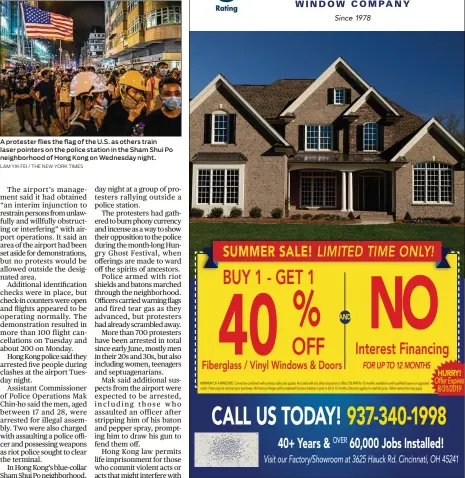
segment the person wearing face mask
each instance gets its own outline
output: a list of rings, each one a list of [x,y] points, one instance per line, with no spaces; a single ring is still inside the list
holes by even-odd
[[[75,110],[71,118],[71,123],[69,133],[70,136],[96,136],[97,132],[100,116],[95,114],[94,110],[96,107],[101,108],[100,104],[103,100],[103,93],[107,88],[104,81],[99,76],[92,72],[81,72],[76,75],[71,82],[70,91],[70,96],[75,98]]]
[[[133,134],[133,128],[144,121],[146,108],[145,95],[146,91],[145,78],[139,71],[131,70],[120,77],[119,83],[120,97],[109,106],[101,128],[98,133],[104,136],[129,136]]]
[[[159,87],[160,97],[162,101],[162,107],[150,113],[145,120],[144,136],[181,136],[181,84],[176,78],[168,77],[160,83]]]
[[[93,97],[93,105],[90,111],[90,115],[94,120],[98,130],[100,129],[103,123],[103,120],[107,113],[108,101],[105,95],[108,90],[105,79],[100,75],[95,75],[94,83],[92,91]]]
[[[160,82],[164,80],[168,75],[168,64],[165,62],[159,62],[151,71],[152,73],[146,84],[147,88],[146,99],[147,105],[149,105],[149,111],[153,111],[162,108],[162,101],[159,95],[159,86]]]

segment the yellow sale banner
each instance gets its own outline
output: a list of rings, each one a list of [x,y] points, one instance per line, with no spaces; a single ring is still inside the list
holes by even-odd
[[[446,266],[438,266],[441,260],[437,244],[432,245],[436,251],[412,259],[411,252],[404,259],[394,251],[391,258],[363,256],[349,258],[341,248],[327,260],[315,258],[323,243],[306,245],[306,258],[289,256],[270,257],[270,249],[243,250],[242,257],[233,256],[223,243],[221,251],[216,250],[216,263],[204,253],[197,254],[196,326],[197,338],[197,387],[199,393],[416,393],[429,394],[437,392],[463,393],[463,375],[453,369],[432,379],[439,366],[458,360],[458,253],[447,253]],[[279,251],[280,244],[274,244],[275,251]],[[401,246],[393,242],[399,251]]]

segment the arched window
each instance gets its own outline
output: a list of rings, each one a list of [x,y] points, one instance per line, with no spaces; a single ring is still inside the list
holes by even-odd
[[[363,151],[378,151],[378,124],[371,122],[363,124]]]
[[[429,203],[451,203],[453,199],[452,182],[452,167],[447,165],[435,162],[425,162],[413,165],[413,198],[414,202]]]
[[[212,144],[227,144],[229,141],[229,115],[227,111],[221,110],[216,110],[212,115]]]

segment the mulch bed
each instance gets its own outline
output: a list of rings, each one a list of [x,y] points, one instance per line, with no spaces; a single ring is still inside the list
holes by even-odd
[[[353,220],[347,219],[342,220],[314,219],[296,219],[284,218],[280,219],[268,218],[256,218],[256,219],[248,217],[232,218],[190,218],[190,222],[220,223],[225,223],[270,224],[342,224],[353,224],[360,223],[363,221],[354,219]]]

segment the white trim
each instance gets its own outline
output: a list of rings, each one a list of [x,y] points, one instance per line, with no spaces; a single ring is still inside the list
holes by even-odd
[[[256,111],[237,91],[228,81],[223,75],[219,74],[190,102],[190,115],[214,92],[215,92],[220,84],[223,84],[226,88],[245,108],[249,110],[254,117],[260,122],[271,135],[285,146],[289,146],[291,145]]]
[[[333,151],[334,139],[334,128],[332,124],[306,124],[304,129],[305,137],[304,136],[305,143],[305,147],[304,152],[314,152],[318,151],[327,152]],[[312,148],[308,148],[307,143],[307,128],[311,127],[318,127],[318,148],[314,149]],[[320,148],[321,136],[321,127],[331,127],[331,135],[330,148],[326,149]]]
[[[379,125],[376,123],[372,121],[368,121],[363,124],[362,129],[362,150],[365,152],[379,152],[380,135],[379,129]],[[372,125],[372,124],[376,126],[376,143],[377,149],[365,149],[365,126],[369,124]]]
[[[346,97],[346,89],[344,88],[334,88],[334,105],[345,105]],[[336,92],[338,91],[342,91],[343,93],[342,102],[336,102]]]
[[[428,173],[426,171],[430,168],[426,167],[425,170],[425,201],[415,201],[415,170],[414,165],[412,165],[411,188],[411,193],[412,205],[443,205],[447,206],[450,205],[454,205],[455,197],[455,177],[454,170],[453,166],[448,164],[435,161],[423,161],[425,162],[415,164],[440,164],[446,166],[446,168],[438,168],[437,171],[446,170],[450,170],[451,176],[451,182],[450,186],[451,194],[452,201],[441,201],[441,186],[441,173],[439,173],[438,180],[438,201],[431,201],[427,200],[428,193],[428,189],[427,178]],[[422,171],[419,168],[418,171]]]
[[[433,117],[429,122],[425,124],[421,130],[391,159],[391,162],[394,162],[398,159],[405,156],[411,149],[414,146],[429,132],[432,127],[436,127],[445,137],[458,151],[464,153],[465,149],[463,145],[455,138],[454,138],[446,128]]]
[[[347,208],[348,212],[352,212],[354,211],[353,206],[353,171],[349,169],[348,174],[348,204]]]
[[[192,184],[191,207],[204,210],[206,215],[209,213],[212,208],[219,207],[223,208],[225,216],[228,216],[231,209],[235,207],[241,208],[244,214],[244,196],[245,174],[245,164],[230,164],[226,162],[222,163],[211,163],[201,164],[199,163],[193,164]],[[197,202],[198,198],[198,171],[205,169],[211,170],[215,169],[226,170],[234,169],[239,171],[239,181],[238,204],[200,203]]]
[[[388,109],[397,116],[401,116],[375,89],[371,87],[360,97],[357,100],[344,114],[345,117],[356,112],[368,99],[372,95],[378,99],[380,103],[381,103]]]
[[[222,109],[218,109],[220,110],[217,110],[212,113],[211,128],[211,144],[221,145],[225,145],[229,144],[229,131],[230,127],[229,120],[229,113]],[[226,141],[224,142],[218,142],[214,140],[215,138],[215,116],[227,116],[226,125]]]
[[[289,106],[282,112],[280,116],[285,116],[292,113],[310,97],[341,65],[345,67],[357,82],[367,89],[369,89],[370,85],[358,75],[342,57],[338,57],[336,61],[331,64],[299,97]]]

